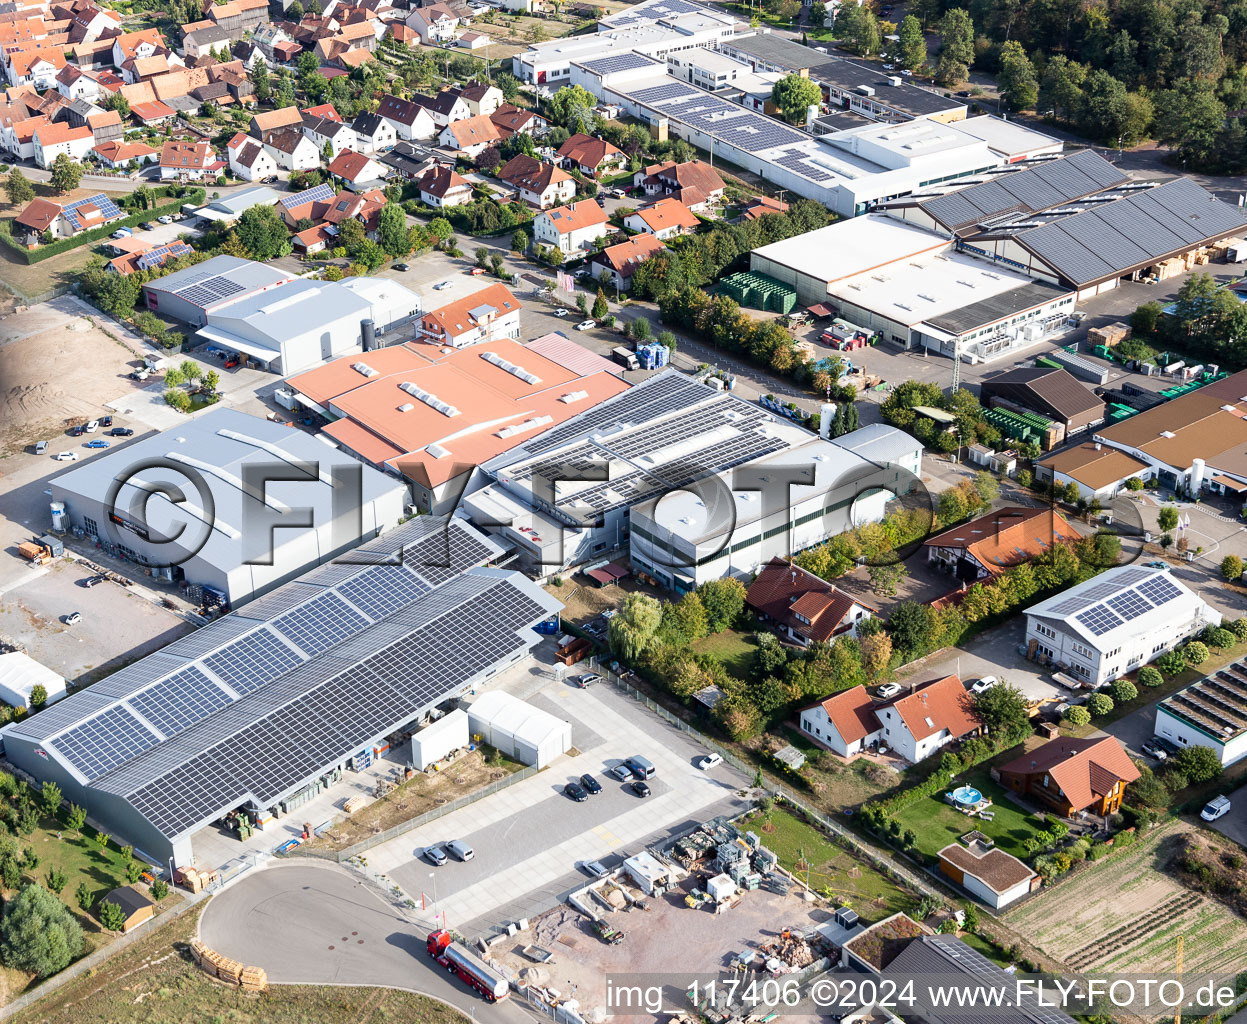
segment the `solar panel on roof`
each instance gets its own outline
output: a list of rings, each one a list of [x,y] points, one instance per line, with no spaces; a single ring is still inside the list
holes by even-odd
[[[1157,575],[1139,584],[1137,588],[1138,592],[1145,597],[1155,605],[1160,606],[1181,596],[1182,590],[1164,575]]]
[[[337,591],[353,605],[374,620],[384,617],[428,591],[430,587],[409,570],[400,566],[373,566],[356,577],[338,586]]]
[[[1125,620],[1130,621],[1152,610],[1153,605],[1139,594],[1138,590],[1129,590],[1108,599],[1105,604]]]
[[[162,732],[166,738],[172,736],[207,716],[234,699],[193,666],[172,676],[168,679],[128,699],[131,708]]]
[[[159,739],[130,712],[120,705],[106,710],[55,738],[54,746],[88,781],[98,778],[108,771],[139,753],[156,745]]]
[[[203,664],[232,689],[241,694],[250,693],[301,661],[300,656],[267,629],[262,628],[239,639],[204,659]]]
[[[274,620],[272,626],[310,657],[357,633],[369,624],[369,620],[346,603],[341,597],[331,592]]]
[[[121,669],[92,686],[92,692],[110,697],[124,697],[185,666],[189,659],[170,655],[166,652],[157,652]]]
[[[1075,616],[1076,620],[1095,635],[1099,636],[1123,624],[1123,619],[1103,604],[1098,604]]]
[[[160,653],[184,657],[189,660],[200,656],[223,645],[242,633],[254,628],[256,623],[235,615],[229,615],[205,625],[195,632],[183,637],[164,648]]]
[[[280,198],[279,203],[287,210],[308,202],[326,201],[334,196],[336,192],[330,184],[321,184],[297,193]]]

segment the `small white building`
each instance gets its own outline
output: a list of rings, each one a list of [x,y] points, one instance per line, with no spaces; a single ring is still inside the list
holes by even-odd
[[[959,677],[952,675],[932,682],[876,708],[875,713],[882,726],[881,747],[886,746],[909,762],[915,764],[946,745],[976,733],[982,725],[973,712],[973,700]]]
[[[1037,881],[1038,875],[1019,859],[983,842],[975,840],[968,845],[953,843],[938,852],[940,872],[992,909],[999,910],[1029,893]]]
[[[543,769],[571,747],[571,724],[502,691],[490,691],[483,694],[467,707],[470,732],[511,759]]]
[[[417,770],[424,771],[453,751],[467,747],[470,742],[469,722],[467,712],[457,708],[412,735],[412,762]]]
[[[643,851],[625,859],[622,865],[626,874],[633,879],[642,891],[651,896],[660,895],[668,889],[672,883],[671,872],[669,868],[648,852]]]
[[[1166,570],[1131,565],[1116,567],[1026,609],[1026,641],[1029,648],[1094,689],[1152,661],[1209,625],[1221,625],[1222,615]]]
[[[45,704],[49,705],[66,695],[66,684],[64,678],[49,668],[20,651],[12,651],[0,654],[0,700],[12,707],[30,708],[31,694],[36,686],[43,686],[47,696]]]
[[[1192,684],[1183,690],[1160,702],[1156,707],[1155,734],[1181,747],[1204,746],[1214,750],[1224,768],[1247,756],[1247,666],[1239,662]]]
[[[94,146],[94,137],[90,128],[84,125],[77,128],[72,127],[66,122],[59,122],[52,124],[41,124],[33,130],[33,150],[35,162],[43,169],[49,169],[59,155],[66,155],[74,163],[81,163]]]
[[[874,711],[875,702],[864,686],[859,685],[849,690],[838,693],[800,712],[799,725],[803,731],[842,757],[852,757],[878,742],[882,735],[882,726]]]

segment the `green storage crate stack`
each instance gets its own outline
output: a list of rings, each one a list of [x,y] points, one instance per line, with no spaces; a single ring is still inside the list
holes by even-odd
[[[1019,413],[1001,408],[993,408],[985,411],[985,419],[1007,437],[1025,443],[1041,444],[1046,433],[1051,426],[1051,421],[1032,413]]]
[[[797,304],[797,296],[794,289],[766,275],[750,271],[733,274],[721,282],[721,289],[742,306],[766,310],[783,314],[791,313]]]
[[[1111,403],[1108,405],[1107,418],[1112,423],[1120,422],[1138,413],[1133,407],[1119,403]]]
[[[1064,367],[1059,363],[1046,357],[1039,357],[1035,359],[1035,366],[1040,368],[1057,369],[1063,369]]]

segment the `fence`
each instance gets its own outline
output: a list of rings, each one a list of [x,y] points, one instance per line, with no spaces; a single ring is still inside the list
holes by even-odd
[[[366,851],[486,797],[490,796],[537,774],[538,770],[535,766],[530,766],[492,783],[472,793],[448,802],[381,832],[375,834],[347,848],[337,851],[312,850],[296,847],[282,856],[306,856],[333,860],[344,863]]]
[[[751,765],[629,684],[606,666],[598,665],[597,671],[612,681],[617,689],[641,703],[673,726],[688,734],[700,744],[716,752],[726,761],[747,774],[759,773],[763,781],[762,788],[774,798],[781,799],[794,807],[825,830],[842,845],[886,875],[905,884],[923,894],[943,898],[932,886],[883,852],[831,820],[812,807],[792,790],[768,776],[757,766]]]

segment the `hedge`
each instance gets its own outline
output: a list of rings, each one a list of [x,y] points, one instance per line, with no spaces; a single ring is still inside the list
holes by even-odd
[[[31,250],[20,245],[12,236],[12,219],[0,221],[0,241],[7,245],[29,265],[37,263],[59,254],[94,242],[109,236],[120,227],[134,227],[144,222],[180,212],[182,205],[189,203],[200,205],[206,200],[206,189],[198,188],[183,195],[174,202],[138,212],[120,220]]]

